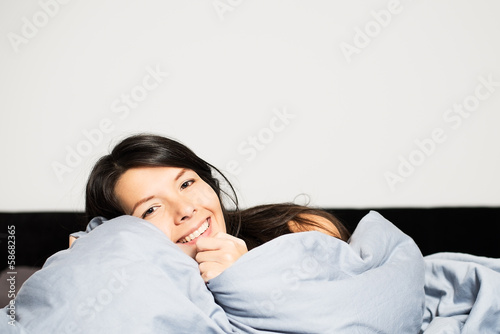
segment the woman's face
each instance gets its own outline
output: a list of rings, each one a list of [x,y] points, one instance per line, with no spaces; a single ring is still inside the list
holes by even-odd
[[[196,254],[196,243],[199,238],[212,236],[219,232],[226,232],[225,223],[219,199],[214,190],[192,170],[183,168],[169,167],[144,167],[130,169],[119,178],[115,188],[115,194],[125,213],[134,216],[147,220],[156,226],[184,251],[188,255],[194,258]]]

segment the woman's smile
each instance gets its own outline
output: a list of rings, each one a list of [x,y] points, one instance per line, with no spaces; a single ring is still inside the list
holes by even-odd
[[[143,167],[128,169],[119,179],[115,187],[115,194],[124,211],[134,216],[147,220],[158,228],[187,254],[194,258],[197,252],[196,243],[200,238],[212,236],[220,232],[226,232],[224,217],[218,196],[212,188],[192,170],[184,168],[170,167]]]
[[[205,236],[209,236],[210,234],[209,227],[210,229],[210,217],[203,222],[199,228],[182,238],[177,241],[179,243],[183,243],[183,244],[192,242],[194,243],[197,239],[199,237],[203,235]]]

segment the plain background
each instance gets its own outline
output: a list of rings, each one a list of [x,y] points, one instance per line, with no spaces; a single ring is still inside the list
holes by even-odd
[[[131,133],[152,132],[178,139],[227,174],[237,190],[243,207],[267,202],[293,201],[331,208],[363,207],[500,206],[500,113],[500,2],[493,0],[465,1],[282,1],[190,0],[168,1],[112,1],[0,0],[0,8],[0,148],[0,211],[51,211],[82,210],[85,181],[94,162],[120,140]],[[465,104],[472,110],[459,117],[453,110]],[[478,88],[482,79],[497,83],[489,89]],[[432,133],[438,133],[441,141],[429,144]],[[391,185],[387,178],[388,173],[401,177]]]

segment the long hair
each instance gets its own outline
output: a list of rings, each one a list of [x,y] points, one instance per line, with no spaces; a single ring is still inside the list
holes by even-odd
[[[229,234],[238,235],[240,223],[238,217],[229,217],[229,211],[225,208],[222,195],[226,195],[235,206],[235,212],[239,211],[236,193],[227,178],[216,168],[199,157],[189,148],[177,141],[161,136],[149,134],[139,134],[128,137],[116,145],[109,155],[105,155],[97,161],[90,174],[86,188],[85,212],[88,219],[99,216],[111,219],[125,214],[115,194],[115,186],[120,177],[129,169],[143,167],[171,167],[186,168],[194,171],[214,190],[219,199],[224,217],[226,221],[226,227]],[[221,189],[219,179],[212,175],[213,171],[219,174],[227,183],[232,194],[228,193]]]
[[[290,203],[281,203],[277,204],[268,204],[260,205],[241,211],[240,218],[243,223],[241,226],[240,236],[246,243],[249,250],[282,235],[291,233],[288,223],[293,220],[295,224],[302,231],[313,230],[317,229],[326,231],[333,235],[337,235],[335,228],[340,234],[339,239],[346,241],[350,238],[350,233],[343,223],[332,214],[321,209],[314,208]],[[312,216],[319,216],[325,218],[332,223],[331,227],[318,224],[315,220],[311,219]]]
[[[128,137],[116,145],[109,155],[105,155],[97,161],[90,174],[86,188],[85,211],[88,220],[97,216],[111,219],[125,214],[115,194],[115,186],[121,176],[129,169],[144,167],[169,167],[186,168],[194,171],[214,190],[219,199],[226,224],[227,233],[240,238],[245,241],[249,250],[277,237],[291,232],[288,222],[293,221],[307,231],[307,226],[324,228],[306,217],[311,214],[326,218],[336,227],[342,240],[347,241],[349,233],[342,223],[333,215],[325,211],[289,203],[261,205],[243,210],[239,210],[237,195],[229,180],[215,167],[199,157],[191,150],[180,142],[161,136],[149,134],[139,134]],[[221,189],[219,180],[213,173],[219,175],[229,188],[229,193]],[[228,197],[234,208],[230,210],[226,209],[224,203],[223,196]]]

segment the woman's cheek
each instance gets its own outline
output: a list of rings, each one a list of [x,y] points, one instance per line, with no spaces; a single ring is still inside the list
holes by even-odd
[[[171,227],[166,223],[164,222],[168,219],[162,215],[160,211],[157,215],[148,221],[151,223],[155,226],[167,236],[167,238],[171,239],[172,231],[171,232]]]

